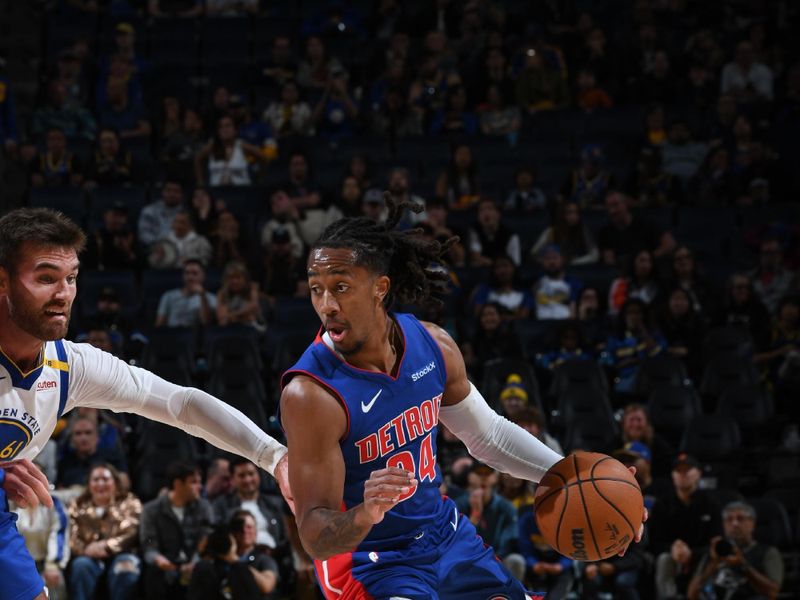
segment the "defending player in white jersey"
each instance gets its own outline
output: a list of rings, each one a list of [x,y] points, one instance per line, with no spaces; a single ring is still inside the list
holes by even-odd
[[[50,436],[60,415],[77,407],[86,406],[134,413],[181,428],[223,449],[244,456],[274,475],[289,501],[286,449],[234,408],[197,389],[177,386],[90,346],[64,341],[75,296],[79,265],[78,256],[86,240],[80,228],[60,213],[46,209],[17,209],[0,218],[0,583],[0,600],[38,600],[46,598],[45,588],[8,508],[9,498],[21,506],[52,505],[46,479],[29,461],[39,453]]]

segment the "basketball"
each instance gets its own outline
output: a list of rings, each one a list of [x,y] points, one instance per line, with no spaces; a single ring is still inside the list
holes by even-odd
[[[644,503],[640,488],[634,476],[622,463],[607,455],[580,451],[566,457],[551,467],[540,482],[535,493],[535,515],[542,536],[558,552],[575,560],[588,561],[602,560],[617,554],[628,546],[634,539],[643,519]]]

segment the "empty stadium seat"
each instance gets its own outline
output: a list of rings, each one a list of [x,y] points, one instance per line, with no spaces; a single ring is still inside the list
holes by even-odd
[[[728,415],[696,415],[688,425],[683,436],[680,446],[680,450],[694,456],[703,461],[713,461],[731,458],[741,447],[741,435],[736,421]]]
[[[209,367],[212,372],[219,369],[248,369],[258,372],[264,367],[259,353],[258,332],[251,327],[234,325],[234,326],[207,328],[204,333],[205,337],[206,354]]]
[[[677,444],[681,439],[686,428],[696,416],[702,413],[702,407],[696,391],[693,387],[685,385],[664,385],[653,388],[650,393],[647,406],[649,418],[655,430],[669,440],[672,444]]]
[[[730,415],[737,421],[746,441],[753,441],[757,433],[770,423],[774,413],[772,397],[762,384],[744,384],[727,387],[720,396],[717,407],[718,413]]]
[[[193,330],[189,328],[154,329],[145,334],[148,342],[142,354],[141,363],[144,368],[175,384],[187,386],[193,384],[193,379],[196,339]]]
[[[775,546],[783,550],[793,547],[793,540],[792,529],[786,508],[777,499],[760,497],[761,498],[750,498],[746,501],[753,506],[757,514],[754,538],[759,542]]]
[[[748,357],[752,354],[753,348],[753,341],[748,331],[744,326],[730,325],[713,328],[706,336],[704,342],[704,352],[706,359],[710,359],[717,355],[722,354],[744,357]]]
[[[555,398],[559,398],[569,391],[578,390],[594,390],[603,394],[607,394],[609,388],[607,379],[603,370],[595,361],[567,361],[555,369],[549,394]]]
[[[122,203],[128,209],[128,224],[130,229],[135,230],[137,226],[140,213],[143,207],[147,204],[148,196],[146,186],[99,186],[92,191],[90,198],[90,206],[87,225],[90,230],[101,227],[103,223],[103,214],[107,209],[112,207],[117,203]]]
[[[93,318],[97,313],[97,304],[100,294],[104,288],[110,287],[117,293],[123,314],[128,317],[133,317],[140,307],[140,299],[133,271],[85,271],[80,274],[79,294],[81,313],[84,317]]]
[[[580,450],[604,453],[611,453],[618,446],[619,442],[617,431],[612,427],[599,423],[596,418],[588,417],[574,417],[569,422],[566,433],[563,437],[563,446],[568,453]]]
[[[84,225],[87,208],[85,196],[83,190],[79,188],[66,187],[62,188],[30,188],[29,203],[31,207],[39,207],[50,208],[61,212],[81,226]]]
[[[702,395],[717,399],[727,388],[735,386],[756,384],[758,380],[757,374],[751,360],[736,355],[716,354],[707,364],[703,373],[700,389]]]
[[[192,462],[197,460],[198,454],[194,439],[188,434],[174,427],[154,421],[142,421],[142,426],[137,439],[135,455],[137,459],[131,470],[131,476],[134,492],[144,502],[155,497],[161,488],[169,484],[166,480],[166,473],[170,464],[177,460]]]
[[[634,387],[636,394],[642,397],[648,397],[653,390],[666,386],[683,386],[689,384],[686,367],[682,360],[668,354],[646,358],[640,365],[637,371]]]
[[[592,388],[584,389],[569,389],[560,396],[555,410],[551,415],[551,428],[556,431],[568,430],[575,419],[582,419],[593,420],[597,429],[609,429],[616,432],[618,429],[608,397],[603,391]]]

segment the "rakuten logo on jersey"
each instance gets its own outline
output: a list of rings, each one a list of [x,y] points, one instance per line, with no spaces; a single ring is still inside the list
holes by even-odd
[[[416,382],[417,381],[432,371],[436,368],[436,365],[433,361],[421,369],[411,374],[412,381]]]
[[[37,384],[37,391],[42,391],[55,388],[57,387],[57,383],[54,381],[42,381]]]

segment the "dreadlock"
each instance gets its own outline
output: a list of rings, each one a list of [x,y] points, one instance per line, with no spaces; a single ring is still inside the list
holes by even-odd
[[[454,236],[442,243],[435,240],[427,240],[422,237],[422,228],[403,231],[395,229],[406,207],[417,214],[423,211],[423,206],[413,202],[396,198],[387,191],[382,195],[389,211],[386,222],[382,224],[364,217],[340,219],[327,227],[312,247],[312,251],[321,248],[345,248],[353,250],[356,264],[364,267],[375,273],[388,276],[391,282],[390,289],[384,300],[384,305],[388,310],[394,303],[442,306],[442,301],[436,296],[445,292],[449,276],[440,266],[444,261],[442,257],[459,238]]]

